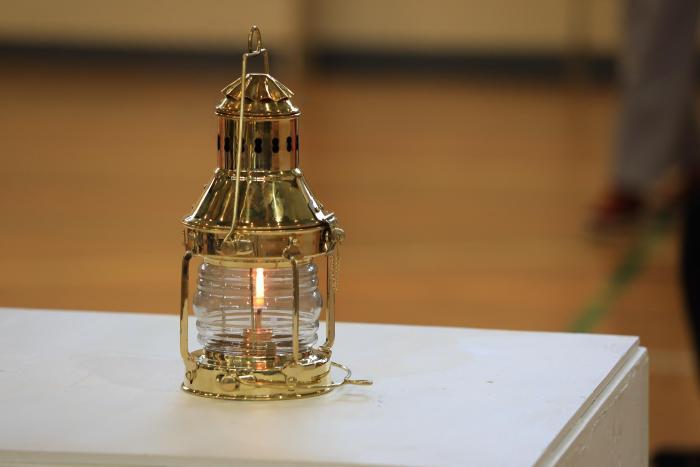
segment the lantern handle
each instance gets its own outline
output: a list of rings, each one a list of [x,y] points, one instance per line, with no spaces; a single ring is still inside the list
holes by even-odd
[[[232,222],[230,229],[223,241],[224,244],[232,244],[235,252],[237,246],[234,238],[233,242],[232,240],[239,221],[239,210],[238,206],[239,200],[240,178],[243,134],[244,130],[244,114],[245,88],[247,76],[247,62],[248,58],[260,55],[263,55],[264,63],[264,70],[265,74],[269,74],[269,55],[267,49],[262,47],[262,41],[260,29],[255,25],[251,26],[248,38],[248,51],[242,54],[239,113],[236,156],[236,173]]]
[[[326,256],[326,304],[325,308],[326,328],[326,338],[321,348],[329,353],[335,342],[335,294],[337,290],[340,256],[340,242],[338,242],[333,250],[329,251]]]
[[[292,377],[283,382],[260,378],[252,374],[235,376],[237,383],[258,387],[264,387],[285,388],[287,389],[299,387],[310,389],[330,390],[345,385],[359,385],[366,386],[373,385],[373,381],[369,379],[351,379],[352,375],[351,370],[345,365],[331,360],[330,365],[345,372],[343,379],[339,381],[333,381],[327,384],[318,384],[317,382],[305,381],[299,381]]]
[[[191,382],[194,378],[197,366],[194,357],[189,351],[188,343],[189,331],[188,327],[189,323],[189,267],[191,259],[193,255],[192,251],[187,250],[182,258],[181,281],[180,314],[180,354],[186,368],[186,379]]]
[[[345,376],[342,380],[337,382],[333,382],[327,385],[319,386],[313,386],[311,387],[326,388],[333,388],[341,386],[346,384],[355,385],[373,385],[373,381],[368,379],[351,379],[352,373],[350,369],[346,366],[340,363],[332,361],[331,365],[344,371],[345,372]]]
[[[301,358],[299,346],[300,311],[299,273],[297,260],[295,256],[288,257],[292,267],[293,306],[292,327],[292,351],[294,364],[298,364]]]

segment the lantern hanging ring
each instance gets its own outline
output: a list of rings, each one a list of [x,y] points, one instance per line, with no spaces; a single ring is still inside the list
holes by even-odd
[[[255,25],[253,25],[250,30],[248,40],[248,53],[256,52],[260,52],[262,48],[262,43],[261,32],[259,28]],[[253,49],[253,42],[255,39],[255,49]]]

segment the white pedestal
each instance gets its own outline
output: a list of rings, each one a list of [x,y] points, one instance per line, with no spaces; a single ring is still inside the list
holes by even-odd
[[[322,397],[294,401],[252,402],[221,401],[195,397],[179,390],[183,369],[178,353],[178,321],[176,316],[121,313],[89,313],[0,309],[0,465],[257,465],[436,465],[509,466],[552,465],[581,466],[647,466],[648,402],[646,352],[634,337],[495,331],[490,330],[339,323],[334,358],[350,366],[358,378],[374,378],[374,387],[344,387]]]

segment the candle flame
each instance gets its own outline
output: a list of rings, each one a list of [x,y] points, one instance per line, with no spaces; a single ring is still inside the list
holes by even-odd
[[[256,268],[255,291],[255,295],[254,304],[255,308],[261,308],[264,304],[264,279],[263,268]]]

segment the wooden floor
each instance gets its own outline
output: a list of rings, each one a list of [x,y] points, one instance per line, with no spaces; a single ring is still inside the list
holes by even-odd
[[[395,76],[308,76],[303,80],[277,75],[296,91],[303,113],[301,132],[302,167],[315,194],[339,215],[349,237],[343,251],[339,312],[341,320],[558,331],[567,330],[603,285],[633,239],[625,238],[602,244],[590,241],[583,228],[590,205],[606,180],[616,103],[614,90],[545,83],[520,83],[454,78],[408,79]],[[212,110],[221,88],[235,77],[235,67],[212,67],[80,62],[60,65],[17,60],[5,62],[0,77],[0,161],[2,165],[0,240],[4,246],[0,270],[0,306],[177,313],[182,217],[198,197],[215,164],[215,121]],[[640,335],[651,356],[651,448],[663,446],[700,446],[700,404],[677,279],[677,234],[674,227],[659,240],[639,275],[595,326],[597,332]]]

